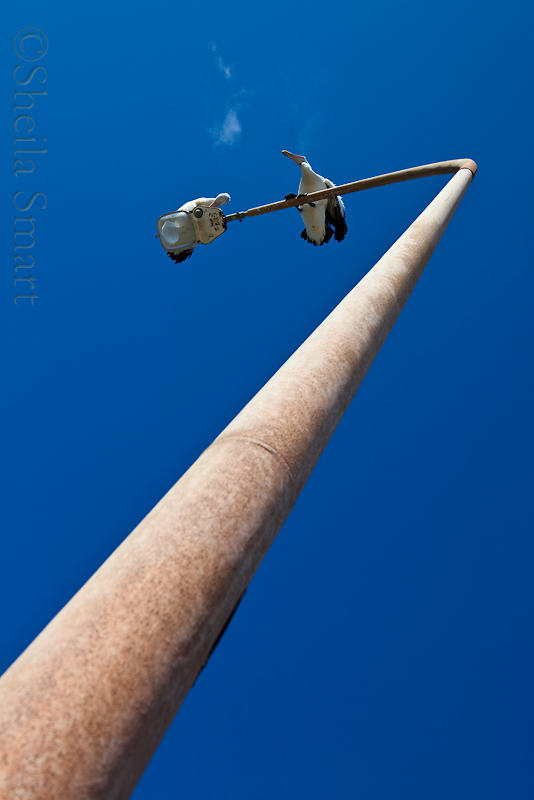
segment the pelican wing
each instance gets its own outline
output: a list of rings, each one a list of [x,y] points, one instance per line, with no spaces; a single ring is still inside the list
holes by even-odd
[[[340,196],[335,196],[328,199],[325,213],[327,222],[334,227],[334,239],[339,242],[343,240],[348,230],[345,218],[345,209],[344,204]],[[336,185],[331,181],[325,178],[325,184],[327,188],[332,188]]]

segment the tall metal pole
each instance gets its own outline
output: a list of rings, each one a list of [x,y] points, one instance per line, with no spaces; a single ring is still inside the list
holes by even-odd
[[[250,402],[0,679],[0,797],[21,800],[114,800],[128,797],[209,654],[262,558],[291,509],[301,489],[400,312],[471,181],[474,169],[462,167],[421,215]]]

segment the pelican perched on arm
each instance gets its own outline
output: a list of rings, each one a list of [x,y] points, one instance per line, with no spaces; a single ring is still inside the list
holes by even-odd
[[[347,231],[347,227],[345,219],[345,207],[340,196],[335,196],[312,203],[304,204],[297,207],[304,221],[305,227],[300,236],[315,246],[322,245],[330,240],[333,234],[336,241],[342,241]],[[302,175],[298,190],[299,196],[335,186],[333,182],[314,172],[305,156],[297,155],[282,149],[282,153],[300,166]],[[286,200],[297,195],[286,195]]]
[[[191,212],[198,207],[204,208],[213,207],[219,207],[229,202],[231,198],[228,193],[222,193],[213,198],[208,198],[202,197],[187,202],[180,207],[176,212]],[[179,232],[175,225],[170,221],[164,223],[162,230],[167,242],[172,245],[179,246]],[[176,250],[167,250],[167,255],[176,263],[183,262],[191,256],[197,243],[186,249]]]

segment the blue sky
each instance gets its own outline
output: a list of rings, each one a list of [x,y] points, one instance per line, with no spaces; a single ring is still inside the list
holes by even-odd
[[[338,183],[432,161],[470,156],[480,168],[436,253],[258,573],[216,652],[191,692],[133,795],[143,798],[434,798],[533,797],[532,488],[532,109],[532,7],[525,2],[427,2],[218,4],[46,4],[30,1],[8,13],[3,28],[3,90],[11,121],[16,57],[11,41],[19,29],[38,25],[48,36],[45,95],[35,98],[36,138],[47,142],[31,176],[13,176],[13,129],[4,126],[2,334],[4,371],[3,550],[0,571],[0,604],[3,615],[0,667],[6,668],[229,421],[420,212],[445,182],[435,178],[365,192],[346,198],[349,232],[345,242],[312,249],[301,240],[298,212],[290,211],[230,225],[227,234],[182,265],[171,264],[154,237],[156,217],[195,196],[230,192],[230,212],[277,199],[298,186],[298,170],[279,150],[305,152],[314,167]],[[35,301],[13,303],[13,196],[18,190],[21,205],[36,191],[47,197],[35,203]]]

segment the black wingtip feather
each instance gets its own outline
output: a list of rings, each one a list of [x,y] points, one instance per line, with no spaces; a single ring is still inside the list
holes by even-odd
[[[168,255],[170,259],[176,263],[181,263],[188,259],[193,254],[193,249],[184,250],[179,252],[175,252],[167,251],[167,255]]]
[[[341,242],[344,238],[348,231],[347,224],[343,218],[335,227],[335,232],[334,237],[336,241]]]

